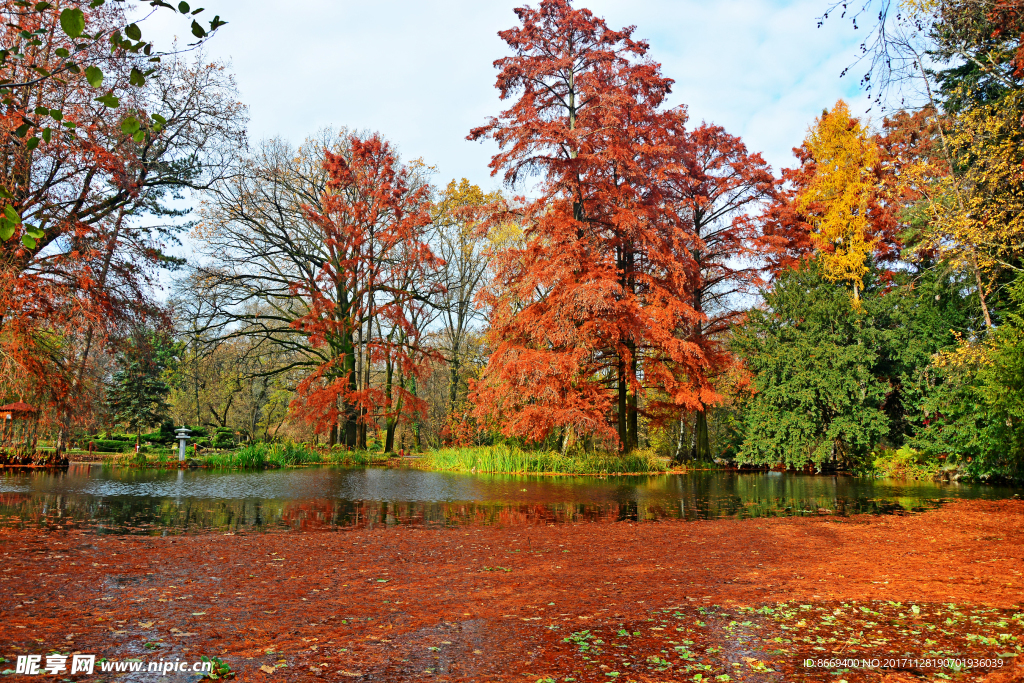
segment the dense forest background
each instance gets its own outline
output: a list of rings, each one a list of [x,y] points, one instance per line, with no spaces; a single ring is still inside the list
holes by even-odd
[[[875,27],[855,65],[887,115],[874,121],[830,102],[795,149],[796,164],[777,174],[736,136],[663,104],[673,85],[640,39],[563,0],[518,9],[519,25],[501,33],[509,54],[495,63],[505,110],[467,134],[499,145],[490,167],[505,189],[488,193],[468,181],[440,179],[428,160],[403,160],[384,133],[343,129],[315,131],[297,148],[281,139],[246,140],[246,110],[224,65],[207,63],[196,49],[158,54],[120,5],[6,1],[2,74],[4,156],[0,185],[0,402],[26,401],[41,412],[18,448],[49,438],[60,450],[115,431],[139,434],[182,424],[207,431],[209,447],[255,441],[292,441],[387,451],[504,443],[566,453],[649,450],[676,460],[861,471],[894,463],[963,477],[1021,479],[1024,469],[1024,3],[1017,0],[882,0],[828,9]],[[198,47],[222,22],[200,25],[183,3],[159,8],[191,20]],[[168,254],[185,234],[198,252],[186,261]],[[168,297],[155,286],[165,270],[174,282]]]

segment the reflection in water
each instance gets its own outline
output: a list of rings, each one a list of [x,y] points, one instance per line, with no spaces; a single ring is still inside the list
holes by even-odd
[[[923,509],[953,498],[1010,498],[1014,489],[969,485],[956,485],[772,473],[697,472],[687,474],[598,478],[452,474],[403,469],[363,468],[314,468],[244,473],[237,472],[117,469],[76,465],[65,473],[7,472],[0,474],[0,526],[87,527],[102,533],[160,533],[207,529],[232,530],[285,528],[307,529],[404,524],[435,526],[479,524],[512,526],[587,521],[645,521],[676,517],[689,520],[831,513],[841,515]]]

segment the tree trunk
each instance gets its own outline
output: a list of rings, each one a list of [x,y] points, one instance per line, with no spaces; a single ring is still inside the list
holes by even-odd
[[[449,390],[449,410],[453,410],[456,404],[458,397],[459,374],[460,364],[459,356],[457,351],[455,351],[450,365]]]
[[[348,385],[349,392],[357,392],[357,369],[355,353],[356,349],[351,332],[347,332],[342,339],[342,352],[344,356],[343,366]],[[349,450],[357,447],[357,421],[356,408],[347,397],[343,402],[344,422],[344,444]]]
[[[419,411],[412,425],[413,429],[415,447],[417,451],[421,450],[421,423],[419,417]],[[417,384],[415,375],[410,378],[410,394],[415,398],[418,396],[417,391]]]
[[[635,382],[629,392],[628,421],[627,430],[628,446],[627,451],[631,451],[639,447],[638,434],[638,393]],[[631,355],[629,379],[634,382],[638,373],[638,363],[635,345],[631,343],[630,346]]]
[[[685,414],[681,414],[678,422],[679,428],[679,433],[677,439],[676,451],[674,457],[674,461],[681,463],[684,459],[684,454],[687,452],[685,448],[686,434],[687,432]]]
[[[696,413],[695,420],[692,458],[699,461],[711,461],[706,407]]]
[[[384,452],[388,453],[392,452],[394,443],[394,432],[397,422],[397,418],[393,413],[394,409],[393,402],[393,383],[394,365],[390,358],[385,365],[385,402],[388,412],[385,422],[385,439]]]
[[[628,452],[629,444],[627,425],[628,399],[628,384],[626,378],[626,363],[620,354],[618,366],[618,395],[617,400],[618,416],[617,425],[621,452]]]

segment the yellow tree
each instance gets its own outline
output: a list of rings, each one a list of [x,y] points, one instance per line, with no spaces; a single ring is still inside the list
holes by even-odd
[[[879,162],[879,152],[875,141],[858,119],[852,118],[847,104],[840,99],[830,113],[826,111],[816,121],[805,141],[815,163],[815,174],[797,202],[799,209],[807,214],[814,229],[812,237],[819,255],[823,275],[831,282],[845,282],[852,285],[855,305],[859,305],[860,292],[867,269],[866,261],[873,245],[867,236],[869,232],[868,204],[874,189],[873,167]]]
[[[995,104],[980,104],[960,113],[952,125],[947,137],[955,172],[944,179],[936,200],[932,204],[933,231],[930,243],[953,262],[978,268],[988,281],[983,297],[994,285],[1001,271],[1018,269],[1024,256],[1024,129],[1020,124],[1024,111],[1024,94],[1014,91]],[[955,196],[958,201],[942,201],[943,196]]]

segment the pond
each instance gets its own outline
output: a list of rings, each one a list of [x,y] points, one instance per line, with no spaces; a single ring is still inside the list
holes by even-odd
[[[581,521],[645,521],[672,518],[695,520],[817,514],[883,513],[922,510],[955,498],[1010,498],[1019,490],[974,484],[946,484],[780,473],[747,473],[712,471],[643,476],[593,477],[461,474],[404,469],[323,467],[252,472],[200,470],[149,470],[76,465],[65,472],[0,472],[0,527],[88,528],[100,533],[175,533],[204,530],[224,531],[333,528],[404,524],[430,526],[551,524]]]

